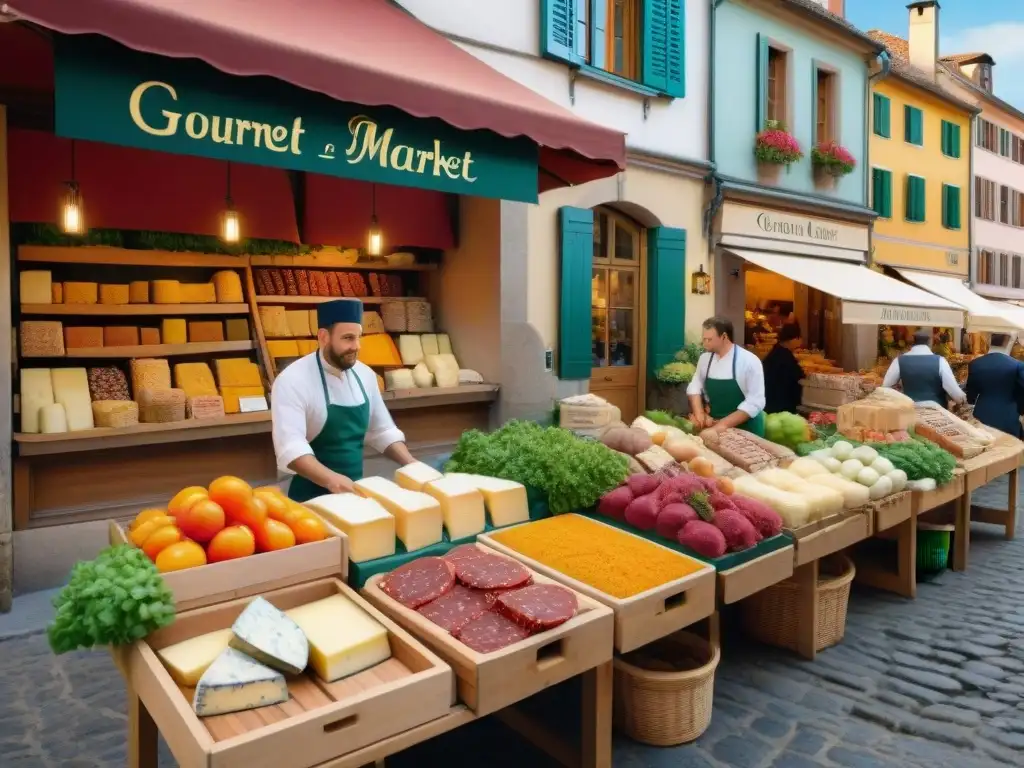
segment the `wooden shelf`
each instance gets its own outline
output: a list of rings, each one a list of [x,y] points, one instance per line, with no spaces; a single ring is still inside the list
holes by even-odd
[[[67,247],[24,245],[19,247],[17,257],[20,262],[97,264],[128,266],[153,266],[169,268],[186,267],[230,268],[240,269],[247,267],[247,257],[218,255],[187,252],[174,252],[151,250],[134,250],[119,248],[97,246]]]
[[[249,315],[248,305],[243,303],[207,303],[205,304],[138,304],[116,305],[90,304],[22,304],[20,310],[23,315],[97,316],[134,316],[155,315],[168,317],[182,315]]]
[[[43,359],[131,358],[144,358],[249,351],[255,347],[253,341],[227,341],[225,342],[197,342],[180,344],[141,345],[129,346],[80,348],[67,350],[64,356],[21,356],[24,361]]]
[[[384,391],[382,397],[390,411],[478,402],[492,402],[498,398],[499,384],[466,384],[457,387],[441,388],[435,387]]]
[[[332,255],[305,254],[292,256],[288,255],[273,256],[263,255],[254,255],[250,257],[251,266],[255,268],[269,267],[300,268],[316,268],[338,270],[365,271],[399,271],[414,272],[437,271],[438,265],[434,264],[415,264],[411,266],[392,266],[385,262],[360,262],[356,264],[346,264]]]
[[[317,304],[344,298],[358,298],[365,304],[377,304],[388,301],[427,301],[421,297],[382,297],[368,296],[364,297],[306,296],[271,296],[261,295],[256,297],[256,304],[273,304],[277,305],[288,304]]]

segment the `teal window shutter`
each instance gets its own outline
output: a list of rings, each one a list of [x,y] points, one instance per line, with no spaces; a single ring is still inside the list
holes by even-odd
[[[961,225],[961,196],[959,187],[951,187],[951,216],[952,228],[956,229],[960,229]]]
[[[950,135],[951,149],[950,156],[954,158],[961,158],[961,129],[959,124],[950,124]]]
[[[943,227],[950,229],[959,229],[961,225],[960,220],[960,188],[955,186],[943,184]]]
[[[680,97],[685,96],[685,19],[684,0],[644,0],[643,7],[641,82],[669,96]]]
[[[951,143],[949,133],[950,124],[944,120],[941,123],[941,131],[940,146],[943,154],[949,156],[950,154],[950,147]]]
[[[768,116],[768,74],[769,48],[768,39],[761,34],[757,34],[756,45],[756,106],[755,110],[756,132],[764,131]]]
[[[877,135],[884,138],[890,138],[890,100],[885,96],[877,93],[873,95],[873,132]]]
[[[905,220],[913,222],[925,222],[925,180],[922,178],[908,175],[906,187]]]
[[[594,217],[592,210],[562,206],[559,210],[561,272],[560,301],[559,358],[559,379],[590,379],[592,362],[591,329],[591,288],[593,257]]]
[[[577,3],[588,0],[541,0],[541,52],[547,57],[570,63],[580,63],[580,57],[577,50],[579,29],[577,18]]]
[[[892,175],[890,171],[874,168],[872,172],[872,209],[882,218],[892,218]]]
[[[904,109],[905,135],[905,142],[916,145],[923,145],[923,114],[921,110],[915,107],[905,105]]]
[[[686,283],[686,230],[665,227],[659,227],[648,230],[647,343],[647,365],[651,375],[665,364],[672,361],[676,352],[684,346]]]
[[[583,13],[583,5],[590,3],[590,58],[589,62],[593,67],[604,69],[607,65],[607,46],[606,37],[608,4],[603,0],[576,0],[579,4],[579,12]],[[586,48],[580,52],[581,61],[586,61]]]

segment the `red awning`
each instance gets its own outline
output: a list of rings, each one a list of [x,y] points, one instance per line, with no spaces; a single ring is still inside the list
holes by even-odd
[[[625,139],[620,132],[584,120],[497,71],[386,0],[296,0],[254,3],[250,0],[8,0],[7,7],[16,16],[64,34],[97,33],[137,50],[173,57],[195,57],[231,75],[270,76],[342,101],[369,106],[392,106],[419,118],[435,117],[463,130],[487,129],[506,137],[526,136],[540,145],[541,190],[613,175],[625,166]]]

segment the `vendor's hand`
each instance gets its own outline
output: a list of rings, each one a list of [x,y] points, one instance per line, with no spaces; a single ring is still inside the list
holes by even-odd
[[[331,493],[355,493],[354,485],[351,479],[344,475],[336,473],[332,473],[333,476],[325,487]]]
[[[716,426],[711,426],[701,431],[700,436],[705,441],[709,440],[713,441],[717,439],[720,435],[720,431]]]
[[[697,429],[703,429],[708,424],[706,414],[702,411],[698,411],[691,414],[690,419]]]

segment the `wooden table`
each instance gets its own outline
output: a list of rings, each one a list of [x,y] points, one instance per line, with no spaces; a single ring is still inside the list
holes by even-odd
[[[1003,433],[998,433],[995,444],[980,455],[960,462],[966,474],[964,494],[957,507],[954,523],[955,527],[953,546],[953,569],[957,571],[967,570],[969,560],[970,526],[972,521],[1003,526],[1006,540],[1015,538],[1016,511],[1019,482],[1019,471],[1024,443]],[[973,505],[971,501],[971,492],[1004,475],[1009,475],[1007,505],[1005,509]]]
[[[917,521],[913,511],[913,492],[909,492],[900,504],[890,509],[875,509],[871,529],[874,538],[897,541],[897,554],[894,568],[888,568],[870,558],[856,558],[856,547],[853,551],[856,568],[855,582],[913,599],[916,595],[916,547]]]

